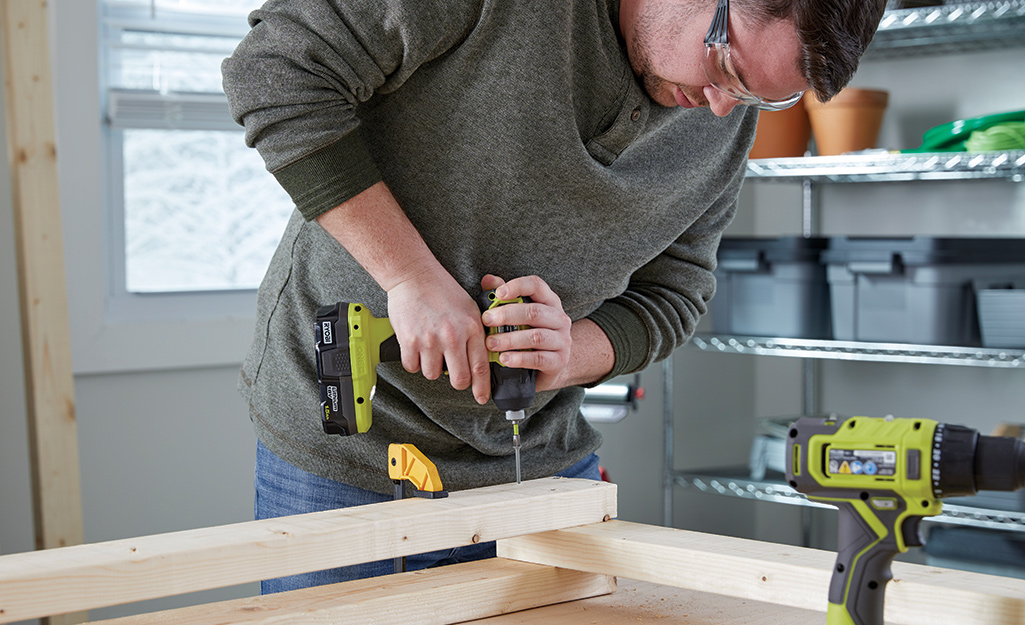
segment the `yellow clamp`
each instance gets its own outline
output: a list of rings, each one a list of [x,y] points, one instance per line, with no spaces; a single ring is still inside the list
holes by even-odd
[[[389,463],[388,470],[390,479],[396,482],[404,480],[410,481],[417,490],[417,495],[432,498],[439,498],[447,496],[447,492],[443,490],[442,482],[436,467],[429,459],[412,444],[389,444]]]

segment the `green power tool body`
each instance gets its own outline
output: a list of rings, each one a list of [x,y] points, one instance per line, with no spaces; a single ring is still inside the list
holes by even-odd
[[[401,351],[388,318],[376,318],[361,304],[341,302],[318,308],[315,326],[315,342],[317,373],[320,391],[322,425],[325,432],[330,434],[349,435],[366,432],[372,425],[371,401],[377,380],[377,366],[382,362],[401,360]],[[499,409],[506,411],[507,418],[514,423],[514,448],[517,460],[517,478],[519,478],[519,438],[518,425],[535,396],[536,370],[511,368],[500,365],[496,352],[489,352],[492,398]],[[500,300],[489,290],[476,299],[481,311],[512,303],[530,303],[529,297]],[[523,326],[504,326],[500,328],[488,328],[489,334],[523,329]]]
[[[812,500],[834,505],[839,509],[838,555],[829,587],[827,625],[883,625],[884,588],[892,578],[890,567],[893,557],[913,546],[924,546],[919,523],[926,517],[941,514],[943,497],[973,495],[980,490],[1012,491],[1025,487],[1025,444],[1020,439],[980,435],[975,429],[923,419],[851,417],[847,418],[800,418],[790,427],[786,449],[786,478],[789,484]]]

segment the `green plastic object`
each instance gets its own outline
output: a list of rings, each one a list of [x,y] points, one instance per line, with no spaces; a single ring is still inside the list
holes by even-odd
[[[902,153],[945,152],[966,151],[965,143],[974,132],[1010,122],[1025,122],[1025,110],[982,116],[954,121],[931,128],[923,134],[922,143],[919,147],[901,150]]]
[[[987,128],[974,131],[968,139],[964,141],[965,149],[969,152],[978,152],[1008,150],[1025,150],[1025,122],[1010,121],[998,124]]]

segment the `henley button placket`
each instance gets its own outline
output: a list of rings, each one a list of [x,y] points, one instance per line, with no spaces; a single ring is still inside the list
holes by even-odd
[[[595,137],[587,144],[588,152],[595,158],[607,166],[612,164],[625,149],[636,140],[644,128],[649,115],[651,104],[639,88],[635,88],[622,104],[618,115],[613,123],[606,131]]]

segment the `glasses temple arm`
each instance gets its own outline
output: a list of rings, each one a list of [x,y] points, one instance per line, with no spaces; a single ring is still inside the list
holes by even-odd
[[[728,44],[727,34],[728,24],[729,0],[719,0],[714,15],[712,22],[704,40],[705,45],[714,44]]]

